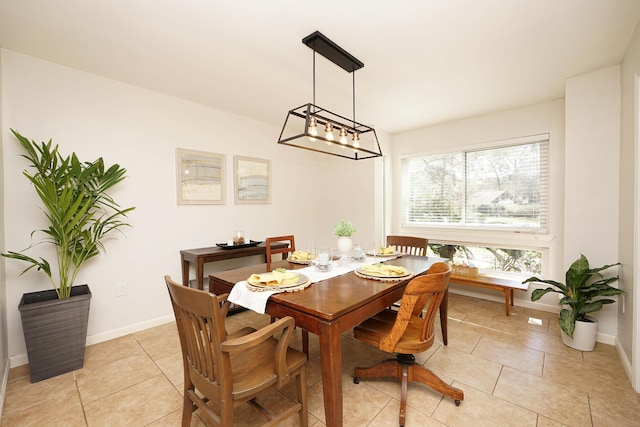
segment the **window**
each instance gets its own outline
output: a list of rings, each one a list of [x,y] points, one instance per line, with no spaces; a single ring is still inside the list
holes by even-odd
[[[538,135],[500,143],[486,148],[408,157],[402,160],[403,184],[402,182],[404,221],[405,225],[416,226],[439,226],[493,230],[514,230],[527,232],[546,233],[547,223],[548,179],[548,135]]]
[[[432,256],[437,256],[450,259],[454,263],[478,268],[481,270],[486,270],[497,271],[529,276],[542,274],[541,263],[542,255],[540,251],[527,249],[520,249],[474,245],[465,245],[442,243],[430,243],[427,255]]]

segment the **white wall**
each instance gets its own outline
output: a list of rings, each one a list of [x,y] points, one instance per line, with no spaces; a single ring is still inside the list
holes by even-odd
[[[6,384],[8,380],[9,366],[7,334],[6,290],[5,269],[4,259],[0,259],[0,418],[2,413],[2,402],[4,402],[4,396]],[[4,180],[2,172],[3,168],[3,151],[0,145],[0,188],[4,188]],[[0,243],[4,241],[4,226],[1,226],[4,222],[4,212],[0,211]],[[4,191],[0,190],[0,206],[4,206]],[[2,73],[0,72],[0,99],[2,99]],[[0,103],[0,123],[2,123],[3,111]],[[0,54],[0,70],[2,69],[2,57]],[[0,135],[0,144],[4,138]]]
[[[638,147],[640,132],[640,26],[638,26],[630,42],[621,65],[621,134],[620,163],[619,258],[622,263],[620,286],[627,293],[618,306],[618,340],[626,367],[636,391],[640,393],[640,331],[640,324],[638,320],[640,301],[640,292],[636,291],[637,286],[640,251],[640,243],[637,229],[640,212],[638,192],[640,191],[640,176],[638,172],[639,152]]]
[[[618,248],[619,157],[620,149],[620,68],[615,66],[568,79],[566,83],[565,96],[566,103],[565,166],[564,183],[565,187],[564,270],[583,253],[594,268],[619,261]],[[617,305],[606,305],[602,311],[592,315],[600,321],[598,333],[613,336],[617,335]],[[609,274],[617,272],[613,269]]]
[[[313,238],[317,243],[334,244],[333,225],[343,218],[352,221],[358,229],[357,238],[369,238],[375,234],[374,225],[379,219],[373,185],[376,161],[351,161],[275,144],[281,127],[255,121],[6,50],[1,51],[4,88],[2,96],[2,137],[4,156],[4,180],[5,250],[19,250],[28,246],[30,232],[45,225],[35,196],[22,172],[26,167],[9,127],[36,141],[54,139],[64,153],[76,152],[81,159],[93,160],[101,155],[108,164],[119,163],[128,169],[128,177],[112,195],[123,207],[136,206],[130,217],[131,228],[122,236],[106,244],[107,253],[90,262],[80,274],[79,283],[89,283],[93,293],[89,320],[88,343],[95,343],[173,319],[163,278],[166,273],[177,279],[181,278],[179,250],[213,245],[228,240],[233,230],[242,229],[248,238],[262,240],[267,236],[293,233],[302,245]],[[227,201],[225,205],[176,205],[175,147],[226,154]],[[41,275],[34,272],[18,277],[25,265],[8,261],[6,273],[0,276],[6,283],[8,347],[13,366],[26,362],[25,348],[17,306],[22,293],[49,288]],[[272,162],[272,203],[268,205],[235,205],[233,201],[233,154],[268,159]],[[116,297],[116,283],[128,282],[128,296]]]

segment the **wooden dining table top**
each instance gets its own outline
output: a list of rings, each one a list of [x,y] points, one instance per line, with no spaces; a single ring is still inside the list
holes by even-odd
[[[330,321],[338,318],[360,306],[368,305],[371,301],[380,298],[381,294],[389,293],[399,288],[403,288],[409,280],[382,281],[358,276],[353,271],[342,275],[318,282],[312,284],[303,290],[294,292],[283,292],[272,295],[269,299],[280,305]],[[276,268],[284,268],[291,270],[307,267],[307,265],[294,264],[285,260],[270,263],[270,267],[265,263],[210,274],[210,292],[214,292],[214,283],[220,284],[226,282],[229,292],[233,284],[246,280],[252,274],[258,274],[268,272]],[[443,261],[443,258],[410,256],[405,255],[384,263],[402,266],[415,275],[423,274],[434,262]]]

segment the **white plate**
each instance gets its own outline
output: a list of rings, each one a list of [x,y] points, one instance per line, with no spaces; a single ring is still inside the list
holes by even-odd
[[[289,256],[287,259],[288,262],[296,264],[307,265],[311,265],[313,261],[314,260],[301,260],[293,259]]]
[[[406,273],[402,275],[391,275],[373,274],[363,271],[362,267],[358,267],[356,271],[361,275],[375,278],[392,279],[399,279],[407,277],[412,275],[413,273],[409,271],[406,271]]]
[[[379,253],[376,252],[378,251],[370,251],[365,253],[367,254],[365,255],[376,257],[389,257],[401,255],[402,253],[396,251],[392,253],[383,254]]]
[[[302,274],[298,274],[297,280],[287,280],[278,285],[269,285],[262,283],[254,281],[248,279],[247,282],[252,286],[257,288],[278,290],[276,289],[287,289],[296,287],[301,286],[307,284],[310,280],[308,276]]]

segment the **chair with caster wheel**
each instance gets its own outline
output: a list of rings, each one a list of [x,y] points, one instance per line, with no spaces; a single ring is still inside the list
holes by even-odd
[[[398,311],[387,309],[355,327],[353,332],[355,338],[389,353],[397,353],[396,358],[386,360],[372,367],[357,367],[354,371],[354,383],[358,384],[361,379],[388,377],[395,377],[401,381],[401,397],[399,421],[400,427],[405,425],[408,383],[412,381],[417,381],[430,387],[455,401],[457,407],[464,398],[463,391],[446,383],[424,366],[415,363],[414,354],[424,352],[432,346],[434,341],[434,323],[436,314],[447,290],[452,267],[445,263],[434,263],[425,275],[413,278],[406,286]]]

